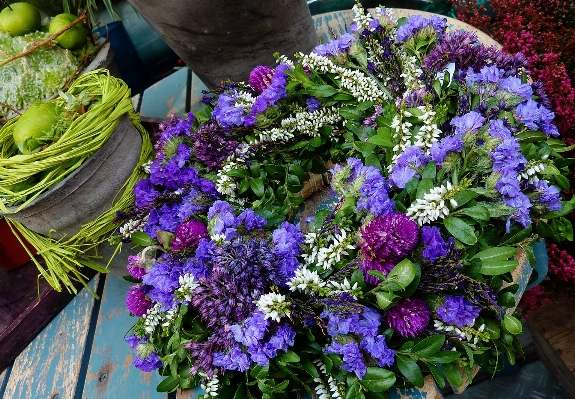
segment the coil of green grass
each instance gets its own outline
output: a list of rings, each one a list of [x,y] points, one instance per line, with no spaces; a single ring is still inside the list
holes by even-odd
[[[12,137],[12,130],[18,118],[9,121],[0,131],[0,198],[0,209],[11,227],[19,232],[35,249],[41,261],[33,257],[40,274],[55,290],[61,291],[63,287],[72,292],[76,292],[75,281],[86,285],[86,276],[80,271],[84,266],[105,273],[107,268],[95,262],[97,255],[97,247],[109,238],[119,226],[116,216],[117,212],[129,208],[134,202],[133,185],[146,174],[141,167],[136,167],[112,203],[111,208],[92,221],[83,225],[78,233],[67,239],[56,240],[29,230],[20,223],[10,218],[10,214],[17,213],[55,184],[66,178],[97,150],[113,133],[123,115],[128,113],[133,124],[142,136],[142,147],[138,163],[139,166],[151,158],[152,147],[148,134],[139,122],[138,116],[133,109],[129,88],[124,82],[111,76],[107,70],[96,70],[80,76],[71,86],[67,93],[75,95],[85,90],[87,94],[98,97],[98,101],[92,104],[87,111],[77,117],[59,139],[41,151],[27,155],[19,154]],[[33,184],[19,190],[12,189],[18,184],[32,179],[38,179]],[[5,204],[15,205],[9,207]]]

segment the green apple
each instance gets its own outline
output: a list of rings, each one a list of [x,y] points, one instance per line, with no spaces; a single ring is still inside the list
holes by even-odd
[[[31,4],[23,2],[12,3],[9,7],[4,8],[0,13],[0,31],[6,32],[13,36],[21,36],[36,30],[40,28],[41,24],[41,15],[38,9]]]
[[[38,102],[30,105],[20,116],[13,129],[13,138],[21,153],[28,154],[39,148],[44,144],[44,140],[37,140],[43,137],[49,137],[53,126],[58,121],[59,115],[55,102]]]
[[[78,23],[71,28],[60,35],[55,40],[60,46],[67,49],[74,49],[81,48],[85,43],[87,39],[87,32],[83,23]],[[64,13],[55,16],[52,20],[49,26],[49,32],[51,35],[55,34],[76,20],[78,17],[71,14]]]

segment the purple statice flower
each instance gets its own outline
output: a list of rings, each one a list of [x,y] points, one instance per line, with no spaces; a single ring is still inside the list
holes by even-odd
[[[327,56],[325,57],[336,55],[340,53],[346,52],[351,46],[355,39],[354,36],[348,33],[344,33],[340,38],[332,40],[332,41],[326,44],[320,44],[314,48],[313,52],[321,56]]]
[[[510,92],[515,94],[525,100],[531,99],[533,94],[533,90],[531,86],[527,84],[522,83],[521,79],[514,76],[510,76],[501,80],[499,87]]]
[[[250,114],[254,116],[265,111],[269,106],[273,106],[278,101],[283,98],[287,97],[287,91],[286,89],[288,77],[286,71],[291,68],[285,63],[280,63],[275,69],[272,79],[271,84],[266,88],[263,91],[256,99],[251,109]]]
[[[414,108],[425,105],[424,96],[429,93],[426,89],[421,88],[416,90],[408,92],[401,100],[407,107]]]
[[[224,235],[227,241],[237,237],[237,232],[236,228],[239,224],[239,223],[235,215],[233,206],[224,201],[218,200],[209,208],[207,216],[209,220],[208,229],[211,235]]]
[[[163,145],[169,141],[173,137],[189,136],[194,118],[193,113],[188,113],[186,118],[178,116],[172,114],[168,120],[166,120],[159,124],[159,135],[158,144],[155,145],[159,149],[163,148]]]
[[[370,166],[363,166],[358,175],[363,176],[364,181],[360,189],[360,197],[357,202],[356,207],[357,211],[366,210],[376,216],[385,216],[394,210],[395,202],[389,196],[390,187],[386,180],[381,174],[377,168]]]
[[[552,104],[547,93],[546,92],[544,87],[544,83],[541,81],[536,81],[531,84],[532,90],[533,88],[533,93],[538,99],[539,103],[543,105],[545,108],[550,109],[552,108]]]
[[[541,130],[546,134],[552,137],[556,137],[560,135],[558,129],[552,122],[555,116],[555,113],[545,107],[546,106],[541,105],[539,109],[540,109],[540,119],[539,123],[541,126]]]
[[[422,241],[424,246],[422,256],[427,259],[433,263],[438,257],[442,257],[448,255],[448,244],[443,238],[441,234],[440,229],[436,226],[422,226]]]
[[[405,188],[405,185],[413,178],[417,176],[418,177],[417,169],[421,168],[427,164],[431,159],[430,155],[425,154],[421,148],[416,146],[410,146],[405,149],[397,159],[396,163],[392,166],[392,171],[389,177],[389,182],[399,188]]]
[[[310,97],[306,99],[306,103],[308,111],[311,113],[312,113],[319,109],[321,102],[322,101],[315,97]]]
[[[188,220],[179,224],[174,233],[174,239],[172,243],[172,248],[177,251],[187,248],[194,247],[199,243],[200,239],[208,237],[208,232],[206,226],[202,222],[195,220]]]
[[[259,94],[272,84],[271,83],[274,71],[273,69],[262,65],[258,65],[251,71],[248,80],[249,84],[255,92]]]
[[[135,335],[125,337],[124,341],[128,344],[131,349],[136,349],[140,343],[147,343],[148,341],[147,337],[142,337],[140,338]]]
[[[518,105],[516,109],[516,115],[517,121],[524,124],[529,128],[533,130],[537,130],[538,128],[537,123],[541,120],[541,115],[540,110],[536,101],[530,99]]]
[[[480,43],[475,33],[461,30],[447,34],[443,38],[430,52],[424,59],[422,65],[423,69],[428,71],[433,77],[437,73],[445,68],[450,62],[455,62],[457,70],[465,70],[470,67],[474,67],[479,70],[477,63],[478,60],[473,57],[474,53],[474,49]]]
[[[380,105],[375,105],[374,108],[374,113],[369,117],[365,118],[362,122],[363,126],[369,127],[373,129],[377,129],[378,127],[377,122],[376,120],[378,116],[382,115],[383,111],[383,107]]]
[[[472,326],[479,315],[481,308],[473,304],[463,296],[454,296],[446,295],[444,304],[437,309],[437,315],[440,320],[448,324],[455,325],[460,328],[466,326]]]
[[[161,193],[155,189],[149,178],[145,178],[138,181],[134,186],[135,203],[136,207],[143,208],[151,205],[154,201]]]
[[[249,347],[258,344],[264,337],[268,329],[271,320],[266,319],[264,313],[258,310],[254,312],[251,316],[247,318],[242,326],[235,324],[230,327],[230,330],[233,334],[234,338],[237,342]]]
[[[144,358],[137,356],[134,358],[133,363],[134,366],[142,371],[147,372],[151,372],[163,366],[165,364],[160,360],[160,356],[155,352],[151,352],[148,357]]]
[[[255,213],[252,209],[248,208],[248,209],[243,210],[241,214],[237,217],[236,221],[238,225],[243,223],[245,227],[246,231],[261,230],[267,223],[267,219],[264,218]]]
[[[377,362],[378,366],[383,367],[389,367],[394,364],[395,356],[395,351],[387,346],[385,339],[385,335],[379,335],[375,336],[365,336],[360,344],[360,348]]]
[[[412,338],[423,332],[429,323],[431,317],[431,313],[425,300],[415,297],[411,297],[399,301],[396,305],[389,309],[386,314],[386,320],[389,326],[395,329],[399,335],[405,338]]]
[[[539,180],[536,184],[536,190],[539,194],[538,202],[545,205],[546,209],[550,211],[557,211],[561,210],[562,206],[561,201],[561,196],[559,190],[553,185],[549,185],[547,180]]]
[[[491,120],[489,127],[487,131],[492,137],[502,140],[508,140],[512,138],[512,133],[505,125],[502,119],[497,119],[495,120]]]
[[[352,342],[343,345],[335,341],[324,349],[324,354],[338,354],[343,355],[343,363],[339,367],[346,371],[355,373],[359,379],[363,378],[367,371],[367,367],[365,364],[357,342]]]
[[[198,128],[199,129],[191,134],[191,138],[194,142],[193,147],[196,158],[212,170],[219,170],[225,160],[229,158],[239,146],[239,143],[231,138],[229,133],[223,129],[214,121],[208,121]]]
[[[408,19],[407,23],[398,28],[396,35],[397,35],[397,41],[404,42],[414,36],[420,31],[426,27],[431,26],[434,30],[437,36],[441,38],[442,37],[447,26],[447,19],[435,16],[430,19],[427,19],[420,15],[413,15]]]
[[[133,285],[128,291],[126,295],[126,307],[130,313],[137,317],[141,317],[145,315],[152,306],[151,301],[147,299],[146,295],[142,289],[143,287],[140,285]]]
[[[141,280],[147,271],[145,267],[142,262],[142,258],[137,255],[129,255],[128,258],[128,262],[127,269],[130,275],[137,280]]]
[[[500,83],[501,80],[504,74],[503,70],[499,69],[497,65],[491,65],[489,66],[485,66],[480,69],[479,73],[475,73],[472,68],[469,68],[466,77],[467,86],[471,86],[474,82],[489,83]]]
[[[299,225],[294,225],[286,221],[284,221],[272,234],[272,240],[274,248],[274,252],[280,265],[280,273],[282,277],[281,281],[277,281],[280,285],[284,284],[294,276],[295,271],[299,266],[299,262],[298,257],[302,250],[301,245],[304,241],[305,237],[301,231]]]
[[[279,350],[287,352],[289,347],[293,346],[295,342],[296,331],[290,326],[286,324],[281,324],[277,329],[274,335],[270,338],[269,343],[275,350]]]
[[[218,105],[214,109],[212,113],[212,118],[216,120],[221,127],[228,128],[243,126],[244,120],[244,109],[240,107],[235,106],[236,99],[225,92],[218,97]]]
[[[227,353],[219,352],[214,353],[213,358],[212,364],[217,367],[220,367],[226,370],[237,370],[243,372],[249,369],[250,365],[250,361],[247,355],[242,351],[240,347],[236,345]]]
[[[432,160],[435,161],[438,167],[442,167],[443,161],[447,158],[448,153],[453,152],[461,152],[463,147],[463,140],[461,135],[457,134],[451,136],[447,136],[443,137],[440,141],[433,143],[429,151],[431,155]]]
[[[379,312],[375,309],[365,306],[367,307],[363,307],[362,311],[359,315],[359,322],[355,323],[350,326],[350,331],[358,335],[361,335],[365,337],[370,336],[376,336],[378,332],[381,322],[381,316]]]
[[[330,336],[345,335],[352,331],[353,326],[357,326],[359,322],[360,318],[358,313],[350,311],[345,312],[335,311],[331,311],[325,310],[319,316],[324,319],[328,319],[327,328],[327,332]]]
[[[482,115],[474,111],[468,113],[459,117],[455,117],[451,120],[450,124],[455,127],[455,135],[463,135],[469,132],[474,133],[483,126],[485,119]]]
[[[143,277],[142,281],[145,285],[149,286],[146,293],[151,300],[162,304],[162,311],[170,309],[175,305],[174,299],[175,297],[173,292],[179,287],[179,277],[183,275],[183,264],[175,260],[168,254],[163,254],[150,268],[147,274]]]
[[[369,222],[360,229],[360,234],[359,245],[362,249],[362,258],[370,260],[376,260],[382,263],[392,262],[398,262],[411,254],[419,242],[419,231],[417,223],[411,220],[408,216],[401,212],[394,212],[385,216],[378,216]]]
[[[195,259],[200,262],[204,264],[212,264],[212,257],[215,249],[215,245],[214,241],[207,239],[201,239],[198,244],[195,255]]]

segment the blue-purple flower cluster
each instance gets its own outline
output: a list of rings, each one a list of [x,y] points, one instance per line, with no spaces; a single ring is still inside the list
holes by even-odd
[[[397,29],[397,41],[404,42],[417,35],[418,32],[428,27],[432,28],[435,32],[438,38],[442,38],[447,27],[447,20],[441,16],[431,15],[429,19],[419,15],[413,15],[408,19],[406,23]]]

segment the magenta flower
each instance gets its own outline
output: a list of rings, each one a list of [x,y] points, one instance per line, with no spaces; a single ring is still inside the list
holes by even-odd
[[[127,269],[130,275],[137,280],[141,280],[148,270],[145,267],[142,263],[141,257],[137,255],[129,255],[128,258],[128,262]]]
[[[249,78],[249,85],[259,94],[264,90],[271,85],[272,78],[274,73],[274,70],[266,66],[260,65],[254,68],[250,73]]]
[[[178,225],[175,231],[175,238],[172,243],[172,248],[177,251],[188,248],[197,246],[200,240],[208,237],[208,232],[206,226],[202,222],[195,220],[188,220],[190,221],[185,221]]]
[[[395,212],[382,216],[378,216],[363,227],[360,231],[360,240],[359,245],[362,249],[363,258],[369,261],[376,261],[380,264],[397,263],[409,255],[415,248],[419,241],[419,230],[417,224],[402,212]]]
[[[387,311],[386,318],[387,323],[398,332],[399,335],[405,338],[412,338],[423,332],[429,323],[431,317],[431,313],[424,299],[413,297],[401,300],[393,307]]]
[[[126,307],[130,313],[137,317],[141,317],[145,315],[152,306],[151,301],[147,299],[145,294],[142,289],[142,285],[135,285],[131,287],[126,295]]]

